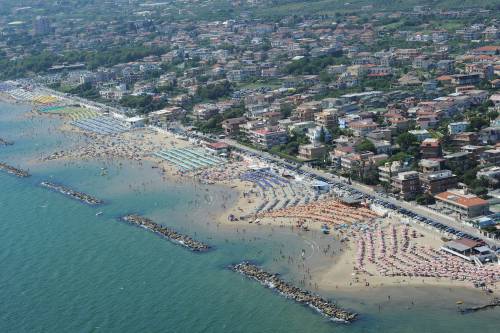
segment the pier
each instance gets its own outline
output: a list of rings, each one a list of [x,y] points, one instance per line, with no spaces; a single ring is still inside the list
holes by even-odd
[[[283,281],[275,274],[268,273],[260,268],[247,262],[242,262],[242,263],[231,266],[231,270],[238,272],[247,277],[256,280],[266,287],[277,290],[280,294],[297,302],[308,306],[314,309],[326,317],[334,321],[349,323],[355,320],[357,316],[357,313],[351,313],[338,307],[338,306],[327,300],[317,295],[312,294],[309,292],[293,286]]]
[[[21,169],[16,168],[2,162],[0,162],[0,170],[3,170],[18,177],[25,178],[25,177],[29,177],[30,175],[28,172]]]
[[[128,215],[121,218],[124,221],[147,229],[167,238],[169,240],[175,243],[185,247],[195,252],[204,252],[209,250],[211,248],[209,246],[201,242],[197,241],[186,235],[181,234],[171,229],[156,223],[150,219],[137,215]]]
[[[86,203],[90,205],[98,205],[103,203],[103,201],[92,196],[84,193],[75,191],[64,186],[44,181],[40,185],[68,196],[72,198]]]

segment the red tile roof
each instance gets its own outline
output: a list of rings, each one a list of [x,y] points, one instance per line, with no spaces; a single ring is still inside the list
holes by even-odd
[[[500,46],[489,45],[491,46],[486,46],[480,47],[474,50],[475,51],[493,51],[500,50]]]
[[[216,143],[211,143],[207,144],[207,147],[217,150],[222,149],[227,149],[228,147],[228,145],[226,143],[222,142],[214,142]]]
[[[486,205],[489,203],[487,201],[475,196],[471,197],[469,197],[462,195],[446,191],[435,195],[435,197],[445,201],[452,202],[460,206],[468,208],[470,207]]]

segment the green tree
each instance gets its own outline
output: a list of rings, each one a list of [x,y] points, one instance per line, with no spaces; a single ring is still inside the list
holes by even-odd
[[[367,139],[363,139],[361,142],[356,145],[356,149],[358,152],[367,151],[376,152],[376,148],[374,144],[369,140]]]
[[[293,110],[292,106],[288,104],[285,104],[280,106],[280,112],[283,119],[289,118],[293,111]]]
[[[426,194],[421,194],[417,195],[416,200],[417,203],[421,205],[428,205],[433,204],[435,203],[435,199],[432,196],[432,195],[425,193]]]
[[[396,142],[400,147],[401,151],[406,151],[408,152],[409,150],[414,148],[419,145],[419,144],[418,140],[416,136],[410,133],[406,132],[401,134],[396,138]]]
[[[326,133],[324,128],[322,127],[321,127],[319,139],[320,142],[325,143],[326,139]]]
[[[498,111],[491,111],[489,112],[488,113],[488,118],[491,120],[495,120],[497,117],[498,119],[499,113]]]

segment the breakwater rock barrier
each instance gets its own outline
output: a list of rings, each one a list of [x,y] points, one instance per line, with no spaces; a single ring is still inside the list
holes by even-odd
[[[62,185],[61,185],[45,181],[39,184],[42,186],[50,189],[68,196],[72,198],[86,203],[90,205],[98,205],[103,203],[103,201],[85,193],[75,191]]]
[[[13,145],[14,143],[11,141],[10,141],[0,138],[0,146],[4,145],[3,146]]]
[[[197,252],[204,252],[209,250],[210,246],[201,242],[197,241],[186,235],[181,234],[169,228],[163,226],[155,222],[148,218],[143,217],[138,215],[133,214],[131,215],[127,215],[121,218],[123,221],[145,228],[158,234],[179,245],[186,247],[192,251]]]
[[[463,308],[465,309],[460,309],[460,312],[464,314],[469,313],[477,312],[478,311],[496,307],[500,306],[500,299],[496,298],[489,303],[484,305],[482,305],[473,307]]]
[[[238,272],[247,277],[256,280],[266,287],[277,290],[282,295],[287,298],[292,299],[297,302],[309,306],[331,320],[340,322],[349,323],[355,320],[358,314],[349,312],[340,308],[336,305],[318,295],[315,295],[309,292],[293,286],[280,279],[277,274],[272,274],[263,270],[257,266],[247,262],[243,262],[230,267],[232,270]]]
[[[21,169],[16,168],[5,163],[1,162],[0,163],[0,170],[6,171],[6,172],[14,175],[18,177],[24,178],[25,177],[29,177],[30,175],[28,172]]]

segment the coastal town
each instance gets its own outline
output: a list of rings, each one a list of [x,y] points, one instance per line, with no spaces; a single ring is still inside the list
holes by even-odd
[[[298,282],[306,289],[312,289],[313,283],[329,290],[351,286],[375,287],[390,283],[468,287],[498,296],[500,288],[500,4],[435,9],[425,4],[399,8],[344,4],[330,12],[308,12],[293,15],[278,5],[264,14],[271,1],[234,1],[222,8],[207,0],[162,3],[112,0],[99,6],[128,15],[108,22],[104,13],[89,23],[77,15],[50,16],[51,4],[34,16],[30,6],[4,8],[0,20],[0,100],[31,106],[30,117],[61,120],[58,130],[80,138],[78,144],[39,157],[34,163],[92,160],[144,163],[165,178],[205,185],[225,186],[238,192],[236,205],[225,208],[216,225],[284,228],[299,233],[317,232],[343,244],[339,261],[316,269],[317,275]],[[358,316],[337,307],[321,297],[291,285],[259,267],[245,261],[230,268],[336,320],[351,322]],[[196,252],[205,252],[212,247],[140,215],[125,215],[121,220],[153,231]],[[94,206],[103,203],[100,199],[51,182],[41,182],[43,186]],[[27,171],[0,161],[0,169],[23,178],[30,175]],[[16,142],[1,136],[0,146],[16,146]],[[34,49],[43,46],[42,54]],[[301,260],[307,261],[304,249]]]

